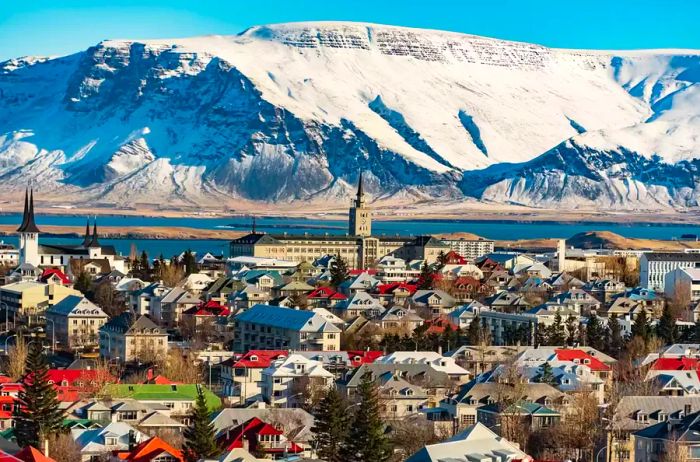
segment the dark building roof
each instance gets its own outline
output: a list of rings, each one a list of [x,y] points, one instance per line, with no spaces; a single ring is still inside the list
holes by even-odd
[[[80,244],[84,247],[87,247],[89,244],[91,240],[89,222],[89,218],[86,223],[86,226],[84,238],[83,242]]]
[[[682,419],[678,421],[666,421],[655,424],[634,433],[636,436],[653,439],[659,439],[674,440],[678,442],[696,443],[700,442],[700,412],[695,412],[686,416]]]
[[[22,222],[20,226],[17,231],[21,233],[39,233],[40,231],[37,226],[35,222],[34,212],[33,195],[33,191],[29,192],[25,191],[25,198],[23,218]]]
[[[700,262],[700,254],[696,253],[674,252],[651,252],[643,254],[648,261],[671,261],[694,262]]]
[[[95,247],[101,247],[98,238],[98,234],[97,230],[96,219],[93,225],[93,232],[90,243],[89,242],[88,247],[94,248]]]

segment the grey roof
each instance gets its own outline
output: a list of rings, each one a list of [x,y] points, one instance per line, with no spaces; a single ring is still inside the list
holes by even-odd
[[[457,394],[452,399],[458,403],[463,403],[468,404],[468,400],[472,399],[481,404],[487,404],[490,399],[495,400],[499,395],[508,394],[509,388],[505,385],[493,382],[481,383],[474,380],[462,386]],[[554,399],[561,399],[565,394],[548,384],[542,383],[527,383],[523,385],[525,389],[524,393],[527,400],[534,402],[543,402],[545,398]]]
[[[615,410],[614,427],[621,430],[640,430],[647,427],[668,420],[680,419],[687,406],[690,406],[691,412],[696,412],[700,410],[700,396],[624,396],[618,404]],[[641,421],[637,418],[639,413],[646,414],[646,419]]]
[[[641,430],[635,432],[635,436],[653,439],[673,440],[679,442],[700,443],[700,412],[696,412],[684,417],[682,420],[671,422],[661,422]]]
[[[276,419],[293,427],[289,430],[285,429],[285,433],[295,435],[294,441],[301,442],[308,442],[311,438],[311,429],[314,424],[314,416],[302,409],[298,408],[277,408],[273,409],[255,408],[225,408],[216,414],[212,420],[215,430],[219,435],[255,417],[272,424]]]
[[[69,316],[74,315],[105,318],[108,317],[101,308],[96,305],[83,296],[69,295],[46,311],[46,314],[52,314],[62,316]]]
[[[389,364],[377,363],[364,364],[354,370],[350,376],[344,382],[345,386],[349,388],[357,387],[361,382],[363,377],[367,374],[373,374],[370,376],[377,380],[386,374],[397,374],[404,378],[410,383],[419,383],[426,388],[447,388],[451,387],[453,383],[449,375],[445,372],[435,370],[431,364],[413,364],[393,363]]]
[[[127,311],[111,319],[98,330],[124,334],[125,333],[132,334],[141,333],[148,334],[167,335],[167,332],[163,329],[159,327],[149,318],[143,315],[134,321],[134,314],[128,311]]]

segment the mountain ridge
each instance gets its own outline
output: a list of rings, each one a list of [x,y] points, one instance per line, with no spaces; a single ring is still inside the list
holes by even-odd
[[[21,58],[0,63],[0,99],[9,109],[0,119],[0,176],[6,190],[17,191],[30,181],[47,192],[60,192],[77,202],[97,201],[114,204],[167,201],[186,205],[232,203],[241,199],[257,201],[344,201],[353,190],[359,170],[367,171],[368,190],[379,200],[417,201],[466,198],[531,206],[675,208],[697,207],[698,195],[695,159],[700,151],[700,89],[700,51],[675,50],[666,53],[650,50],[614,52],[558,49],[452,32],[341,22],[255,26],[237,35],[137,41],[107,40],[77,54],[56,58]],[[678,189],[657,171],[684,173]],[[561,161],[561,153],[581,161],[576,172]]]

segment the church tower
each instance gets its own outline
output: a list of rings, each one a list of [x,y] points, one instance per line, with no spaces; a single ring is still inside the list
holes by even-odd
[[[33,192],[25,191],[24,213],[22,222],[20,226],[17,230],[20,238],[20,251],[19,260],[20,264],[28,263],[36,267],[40,265],[39,258],[38,238],[40,231],[35,223],[33,197]]]
[[[349,234],[352,236],[357,236],[366,237],[371,236],[371,209],[367,207],[365,196],[363,189],[363,181],[362,172],[360,172],[357,194],[356,198],[353,202],[349,212]]]

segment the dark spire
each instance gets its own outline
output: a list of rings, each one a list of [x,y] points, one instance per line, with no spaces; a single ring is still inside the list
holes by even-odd
[[[28,201],[25,193],[25,206],[23,220],[20,226],[17,231],[23,233],[39,233],[40,231],[37,226],[35,222],[34,210],[33,195],[33,189],[29,194],[29,198]]]
[[[88,218],[86,223],[86,227],[84,237],[84,239],[81,245],[84,247],[88,247],[90,243],[91,239],[90,235],[89,218]]]
[[[252,234],[256,234],[256,218],[254,214],[252,217]]]
[[[361,199],[364,194],[363,189],[363,173],[361,169],[359,176],[358,188],[357,192],[357,196],[358,200]]]
[[[29,193],[27,188],[25,191],[24,209],[23,214],[21,226],[16,230],[21,232],[24,228],[26,225],[28,214]]]
[[[100,247],[100,244],[98,240],[98,234],[97,230],[96,217],[93,226],[93,232],[91,240],[88,246],[89,247]]]

